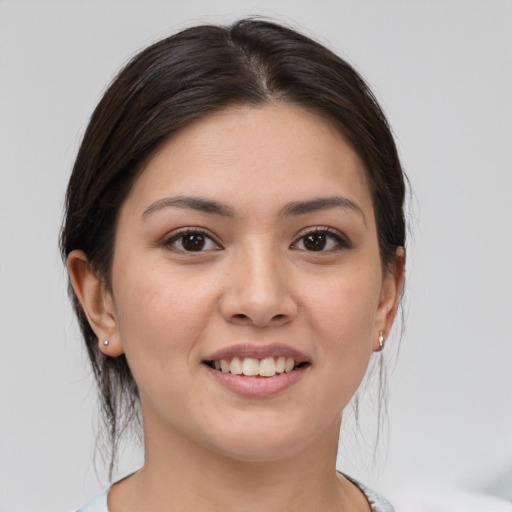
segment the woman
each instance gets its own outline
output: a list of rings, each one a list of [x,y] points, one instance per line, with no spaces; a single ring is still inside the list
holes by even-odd
[[[119,434],[141,412],[144,429],[145,459],[143,467],[80,510],[87,511],[260,510],[392,511],[387,501],[334,469],[342,411],[359,386],[373,353],[382,349],[393,322],[402,289],[405,256],[404,179],[393,138],[383,114],[365,83],[348,64],[315,42],[287,28],[258,20],[243,20],[228,28],[200,25],[152,45],[134,58],[112,83],[94,113],[80,148],[69,184],[61,245],[72,285],[72,298],[99,386],[114,453]]]

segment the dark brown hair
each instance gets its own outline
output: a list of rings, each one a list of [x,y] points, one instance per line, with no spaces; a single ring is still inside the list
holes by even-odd
[[[61,250],[64,260],[75,248],[84,251],[90,263],[109,287],[118,212],[145,163],[162,143],[189,123],[232,105],[263,105],[271,101],[289,102],[321,115],[335,125],[363,161],[371,188],[382,264],[385,269],[394,261],[396,247],[405,247],[406,230],[403,209],[405,190],[405,179],[392,135],[384,114],[366,83],[350,65],[320,44],[288,28],[261,20],[245,19],[227,27],[205,25],[193,27],[153,44],[133,58],[112,83],[94,111],[80,147],[67,190],[64,220],[61,235]],[[119,435],[137,414],[138,393],[125,357],[105,357],[98,348],[98,342],[70,286],[70,293],[99,388],[102,407],[112,445],[111,471]]]

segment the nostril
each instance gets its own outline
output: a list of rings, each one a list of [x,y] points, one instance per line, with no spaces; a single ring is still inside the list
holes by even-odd
[[[242,322],[250,322],[256,325],[265,325],[270,322],[271,324],[277,323],[279,324],[286,321],[290,317],[285,314],[277,314],[271,317],[270,320],[266,320],[256,319],[256,321],[249,315],[242,313],[238,313],[231,316],[232,320]]]

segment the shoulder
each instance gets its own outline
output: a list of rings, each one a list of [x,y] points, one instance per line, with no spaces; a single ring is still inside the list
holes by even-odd
[[[351,478],[346,475],[343,475],[353,483],[363,492],[367,499],[370,504],[372,512],[395,512],[393,506],[383,497],[352,478]]]
[[[77,510],[76,512],[108,512],[107,503],[107,499],[108,491],[105,492],[99,495],[95,498]]]

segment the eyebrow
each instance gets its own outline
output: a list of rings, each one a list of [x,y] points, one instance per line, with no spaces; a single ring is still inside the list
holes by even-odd
[[[331,196],[327,197],[303,201],[292,202],[285,205],[281,211],[281,215],[286,216],[292,215],[293,216],[301,215],[313,212],[337,208],[349,209],[359,214],[362,218],[366,227],[366,218],[362,209],[354,202],[349,199],[339,196]]]
[[[158,210],[168,207],[175,207],[195,210],[203,213],[219,215],[225,217],[234,217],[234,210],[229,206],[216,201],[197,197],[179,196],[177,197],[169,197],[158,200],[154,202],[147,208],[143,211],[142,218]]]
[[[230,206],[220,202],[198,197],[178,196],[176,197],[169,197],[157,200],[143,211],[142,218],[156,211],[169,207],[175,207],[195,210],[202,213],[218,215],[224,217],[235,217],[235,210]],[[339,196],[331,196],[304,201],[297,201],[288,203],[280,210],[280,216],[297,216],[319,211],[337,208],[348,209],[360,214],[366,226],[366,218],[361,208],[354,202],[349,199]]]

